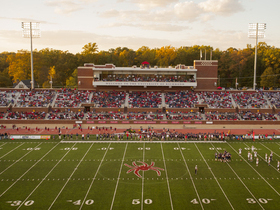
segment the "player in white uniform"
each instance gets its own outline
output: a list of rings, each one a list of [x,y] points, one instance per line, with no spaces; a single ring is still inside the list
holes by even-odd
[[[268,157],[266,152],[265,157],[265,161],[267,162]]]
[[[259,159],[257,158],[256,158],[256,165],[257,167],[259,163]]]
[[[239,154],[241,157],[242,150],[243,149],[239,148]]]
[[[268,159],[268,166],[270,166],[270,159]]]
[[[250,160],[250,156],[251,156],[250,152],[248,150],[248,162]]]
[[[196,164],[195,167],[195,176],[197,174],[198,168]]]
[[[254,151],[254,158],[257,158],[257,151]]]
[[[277,169],[279,172],[280,165],[280,161],[278,161],[277,165]]]
[[[254,161],[253,160],[253,155],[254,154],[250,153],[250,162]]]

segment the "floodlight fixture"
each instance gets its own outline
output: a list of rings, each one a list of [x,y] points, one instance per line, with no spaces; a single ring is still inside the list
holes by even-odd
[[[40,27],[40,23],[38,22],[22,22],[22,27],[23,31],[22,34],[24,38],[30,38],[31,48],[31,83],[30,81],[32,91],[34,88],[34,81],[33,64],[33,51],[32,42],[32,38],[40,38],[41,36]]]
[[[265,36],[266,23],[249,23],[249,27],[248,36],[249,38],[253,38],[256,39],[255,55],[254,68],[253,90],[257,89],[256,88],[256,77],[257,59],[257,54],[258,38],[264,38]]]

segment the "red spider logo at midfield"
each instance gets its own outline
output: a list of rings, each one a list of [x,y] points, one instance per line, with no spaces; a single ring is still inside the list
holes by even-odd
[[[160,174],[162,173],[158,170],[160,170],[164,171],[164,169],[158,167],[154,167],[154,162],[151,163],[151,165],[148,165],[148,164],[144,162],[138,161],[137,162],[144,164],[142,165],[137,165],[134,160],[134,162],[131,163],[136,167],[131,166],[127,164],[123,164],[126,166],[130,168],[132,168],[126,172],[129,173],[133,171],[135,175],[141,178],[142,177],[139,173],[140,170],[145,171],[152,170],[156,171],[158,176],[162,175]]]

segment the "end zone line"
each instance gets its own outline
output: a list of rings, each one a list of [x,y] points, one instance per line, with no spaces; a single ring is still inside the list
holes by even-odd
[[[21,144],[15,148],[11,150],[7,153],[0,157],[0,159],[1,159],[16,149],[22,145],[26,143],[23,143]]]
[[[89,193],[90,189],[91,189],[95,179],[102,164],[106,155],[108,150],[109,150],[111,143],[110,143],[107,148],[104,154],[102,159],[101,160],[99,165],[93,178],[91,183],[85,196],[83,200],[79,209],[81,210]]]
[[[18,161],[25,157],[27,155],[31,152],[35,150],[31,150],[18,159],[13,163],[6,168],[1,172],[0,171],[0,175],[3,173],[15,164],[19,162]],[[36,148],[42,144],[41,142],[40,144],[39,144],[34,148]]]
[[[226,162],[227,164],[234,173],[236,176],[247,190],[259,205],[263,210],[266,210],[264,208],[260,203],[249,189],[245,184],[234,170],[230,165],[230,164],[227,163],[229,162]],[[213,144],[212,145],[215,149],[218,153],[219,152]]]
[[[244,161],[259,175],[271,188],[272,189],[273,189],[278,196],[280,196],[279,192],[274,189],[276,188],[274,188],[267,182],[263,176],[261,176],[261,174],[253,168],[253,166],[247,162],[247,160],[242,156],[241,156]],[[238,154],[238,153],[229,143],[228,145]]]
[[[60,143],[226,143],[228,142],[222,141],[62,141],[64,140],[60,141]]]
[[[27,200],[36,190],[45,180],[49,175],[56,167],[63,159],[71,150],[76,144],[74,144],[71,148],[71,149],[66,152],[63,156],[53,167],[45,176],[40,182],[32,191],[25,199],[21,204],[21,205],[18,206],[17,210],[20,208],[21,208],[21,207]]]
[[[195,145],[196,147],[201,156],[206,164],[208,168],[213,176],[219,187],[223,193],[225,197],[230,205],[233,210],[234,208],[231,203],[224,191],[217,179],[212,170],[209,166],[204,157],[199,149],[195,143]]]
[[[125,149],[122,160],[121,165],[118,176],[116,185],[112,201],[111,205],[110,210],[112,210],[116,194],[118,186],[121,173],[124,160],[128,144],[127,142]]]
[[[180,146],[178,142],[177,145],[178,143],[178,147],[180,151],[181,155],[183,159],[188,172],[193,185],[195,191],[197,196],[202,209],[203,210],[204,210],[204,208],[202,204],[201,200],[195,185],[192,177],[188,166],[186,162],[185,158],[183,154]]]
[[[161,148],[163,160],[164,165],[165,169],[166,176],[167,180],[166,178],[167,184],[169,195],[171,205],[171,209],[173,210],[174,209],[173,206],[172,197],[170,189],[169,181],[168,176],[166,165],[164,154],[162,146],[162,145],[161,143]]]
[[[76,171],[79,166],[82,162],[85,157],[88,153],[91,148],[92,148],[93,144],[94,143],[92,143],[84,155],[76,166],[71,174],[68,178],[64,185],[56,197],[52,203],[49,207],[48,209],[51,209],[54,204],[59,196],[60,196],[61,192],[63,191],[65,187],[68,183],[73,175]]]

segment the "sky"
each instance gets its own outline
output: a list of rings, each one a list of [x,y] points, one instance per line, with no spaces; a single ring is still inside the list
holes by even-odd
[[[30,51],[30,39],[22,37],[21,22],[40,22],[41,38],[33,38],[33,49],[39,50],[47,48],[71,52],[75,54],[82,52],[82,47],[88,43],[97,43],[99,51],[120,47],[126,47],[136,50],[143,46],[151,48],[157,48],[170,45],[177,48],[183,46],[208,45],[216,49],[225,50],[231,47],[242,49],[246,48],[248,43],[255,47],[255,39],[248,38],[248,23],[266,23],[265,38],[259,40],[271,46],[280,47],[279,6],[279,0],[195,0],[191,1],[185,0],[64,0],[10,0],[1,2],[0,13],[0,52],[16,52],[21,49]]]

